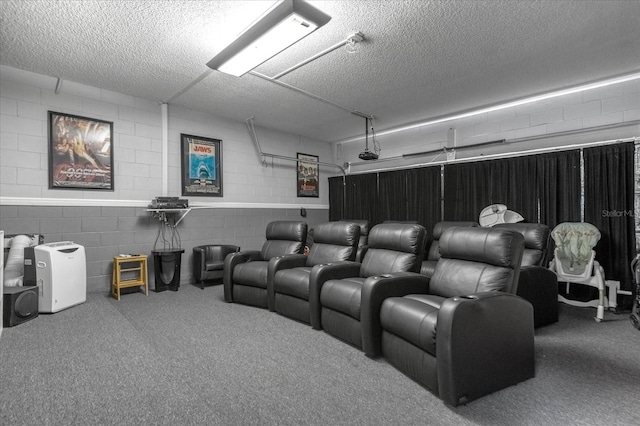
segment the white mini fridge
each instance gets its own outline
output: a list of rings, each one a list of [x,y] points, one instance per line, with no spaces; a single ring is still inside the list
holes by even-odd
[[[86,259],[84,247],[69,241],[42,244],[35,247],[34,252],[37,284],[39,288],[39,313],[54,313],[86,301]]]

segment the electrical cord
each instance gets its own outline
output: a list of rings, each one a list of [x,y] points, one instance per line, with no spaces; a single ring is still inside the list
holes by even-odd
[[[376,136],[374,125],[374,117],[372,116],[373,117],[369,118],[372,140],[373,151],[379,156],[381,151],[381,148]]]

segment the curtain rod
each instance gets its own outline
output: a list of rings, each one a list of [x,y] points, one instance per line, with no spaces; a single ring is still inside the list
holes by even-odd
[[[619,143],[633,142],[637,145],[640,144],[640,136],[635,136],[622,139],[616,139],[585,143],[534,149],[523,151],[504,153],[484,155],[466,158],[451,160],[432,161],[424,163],[393,166],[384,168],[372,169],[354,172],[349,172],[350,175],[407,169],[429,166],[435,166],[485,160],[496,159],[507,157],[524,156],[549,152],[592,147],[595,146]],[[516,139],[514,139],[502,143],[509,144],[554,137],[579,133],[575,131],[570,131]],[[590,131],[605,129],[612,126],[600,126],[589,128]],[[624,123],[626,125],[640,124],[640,119],[635,121]],[[406,157],[399,156],[390,158],[393,160],[401,160]],[[439,153],[444,153],[446,148],[443,148]],[[470,148],[475,147],[474,145],[470,145],[465,148]],[[457,149],[464,148],[459,146]],[[494,141],[497,143],[503,141]],[[349,167],[354,164],[349,164]]]
[[[385,158],[385,160],[405,159],[414,157],[423,156],[439,153],[447,153],[447,147],[445,147],[440,149],[421,152],[406,154],[401,155],[401,156]],[[500,140],[490,141],[471,145],[456,147],[451,147],[449,148],[452,152],[466,149],[475,148],[483,146],[489,146],[499,144],[507,144],[505,139]]]
[[[542,148],[524,151],[509,153],[493,154],[453,160],[449,161],[445,160],[402,166],[396,166],[385,168],[374,169],[349,173],[349,175],[372,173],[405,169],[408,169],[431,166],[439,166],[443,165],[504,158],[510,158],[522,156],[539,154],[558,151],[564,151],[574,149],[588,148],[590,147],[620,143],[634,142],[636,146],[640,144],[640,137],[631,137],[629,138],[603,141],[581,144],[577,144],[548,148]]]
[[[376,161],[378,163],[383,162],[400,160],[420,156],[424,156],[437,153],[443,154],[449,151],[460,151],[485,146],[501,144],[505,145],[517,143],[570,135],[586,133],[622,127],[627,127],[633,125],[640,125],[640,120],[635,120],[629,122],[612,124],[599,126],[595,126],[583,129],[571,130],[540,135],[517,138],[509,140],[504,139],[454,147],[444,147],[428,151],[405,154],[397,156],[382,158]],[[354,163],[347,163],[351,166],[356,166],[368,164],[368,162],[358,162]]]

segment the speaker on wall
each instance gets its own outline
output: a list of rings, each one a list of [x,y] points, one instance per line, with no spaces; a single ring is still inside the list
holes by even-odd
[[[5,287],[3,290],[3,327],[11,327],[20,324],[37,317],[39,312],[38,307],[39,301],[38,286],[18,286],[16,287]]]

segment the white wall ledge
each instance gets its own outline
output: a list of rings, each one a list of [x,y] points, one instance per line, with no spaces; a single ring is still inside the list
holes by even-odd
[[[39,198],[17,197],[0,197],[0,206],[26,206],[47,207],[51,206],[74,207],[134,207],[147,208],[151,200],[130,200],[108,199],[78,199],[56,198]],[[297,204],[257,203],[225,202],[190,202],[190,208],[195,209],[224,209],[235,208],[258,209],[297,209],[301,208],[310,209],[329,209],[329,205],[319,204],[307,204],[303,203]]]

